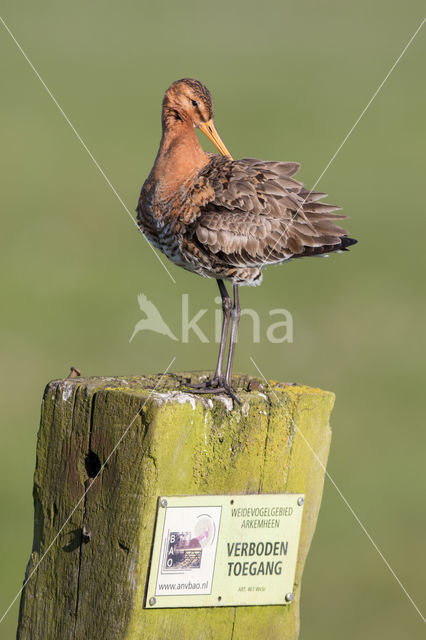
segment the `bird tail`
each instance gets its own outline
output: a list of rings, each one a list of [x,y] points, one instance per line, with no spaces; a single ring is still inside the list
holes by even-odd
[[[358,240],[351,238],[347,236],[343,236],[341,241],[341,245],[339,249],[339,250],[343,251],[347,251],[349,247],[355,244],[357,244]]]
[[[342,236],[339,243],[333,244],[326,244],[319,246],[312,246],[314,247],[305,246],[303,253],[292,256],[295,258],[299,257],[318,256],[325,256],[331,253],[340,253],[344,251],[348,251],[348,248],[358,242],[356,239],[346,236]]]

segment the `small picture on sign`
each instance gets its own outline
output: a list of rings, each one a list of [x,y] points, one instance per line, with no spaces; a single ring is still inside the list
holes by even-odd
[[[169,532],[167,554],[165,557],[165,565],[162,571],[181,570],[187,570],[199,568],[201,565],[201,560],[202,550],[201,546],[196,538],[191,538],[191,532]]]
[[[217,536],[220,521],[221,507],[209,507],[167,508],[163,533],[162,551],[157,582],[157,594],[165,595],[171,593],[178,595],[189,594],[200,595],[210,593],[212,585],[212,578],[216,556]]]
[[[199,516],[194,525],[192,531],[180,532],[173,531],[168,533],[167,544],[167,552],[164,557],[164,561],[163,572],[178,570],[185,571],[195,569],[199,569],[201,565],[203,549],[206,545],[213,543],[215,535],[215,523],[209,515],[204,514]]]

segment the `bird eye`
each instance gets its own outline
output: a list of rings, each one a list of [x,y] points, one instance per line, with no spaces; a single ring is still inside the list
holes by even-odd
[[[191,98],[191,103],[193,107],[198,107],[198,102],[192,99]]]

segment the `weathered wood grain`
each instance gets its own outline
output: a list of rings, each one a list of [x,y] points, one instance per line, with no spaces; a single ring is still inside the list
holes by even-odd
[[[120,378],[76,378],[50,382],[44,393],[34,484],[35,519],[33,548],[26,574],[29,579],[22,594],[17,640],[53,639],[164,640],[244,640],[248,637],[271,640],[294,640],[298,637],[301,577],[318,515],[331,436],[329,417],[335,397],[331,393],[302,386],[281,385],[273,382],[268,386],[253,378],[234,376],[243,405],[231,410],[230,400],[216,396],[194,396],[180,390],[183,379],[198,379],[200,374]],[[143,607],[158,495],[300,492],[306,493],[293,604],[288,606],[147,610]],[[94,478],[104,462],[106,467]]]

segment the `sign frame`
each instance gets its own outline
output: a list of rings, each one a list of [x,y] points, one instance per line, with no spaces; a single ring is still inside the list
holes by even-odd
[[[288,605],[293,599],[293,590],[305,498],[303,493],[287,494],[244,494],[192,496],[159,496],[144,609],[226,606]]]

